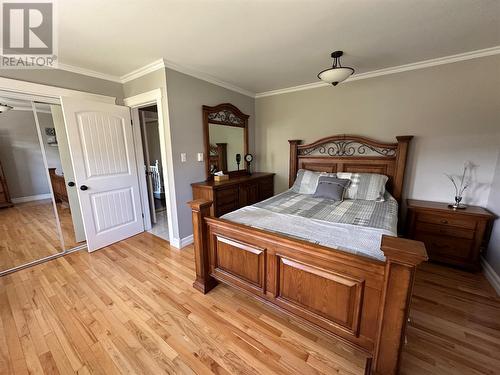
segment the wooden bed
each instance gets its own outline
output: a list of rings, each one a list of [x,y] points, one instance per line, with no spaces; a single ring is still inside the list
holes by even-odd
[[[409,309],[416,266],[428,258],[422,242],[387,236],[382,237],[381,248],[386,258],[384,262],[311,243],[209,216],[211,201],[195,200],[189,203],[192,211],[196,268],[196,280],[192,286],[206,294],[220,282],[236,287],[285,312],[299,318],[323,332],[336,337],[366,353],[368,358],[365,373],[370,374],[394,374],[398,372],[399,361]],[[366,172],[386,174],[389,178],[387,189],[400,202],[408,147],[411,136],[397,137],[397,143],[383,143],[359,136],[337,135],[303,145],[297,140],[290,140],[290,156],[289,185],[293,184],[298,169],[333,172]]]

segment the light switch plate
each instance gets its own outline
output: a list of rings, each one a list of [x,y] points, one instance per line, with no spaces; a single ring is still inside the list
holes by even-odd
[[[197,153],[197,159],[200,163],[201,162],[204,160],[203,157],[203,153],[199,152],[201,153]]]
[[[187,154],[185,153],[181,153],[181,162],[186,162],[187,160]]]

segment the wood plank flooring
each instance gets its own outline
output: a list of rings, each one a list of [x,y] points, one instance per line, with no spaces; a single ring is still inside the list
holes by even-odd
[[[338,342],[302,325],[229,287],[221,285],[205,296],[190,287],[195,276],[192,247],[181,250],[171,249],[166,242],[148,233],[144,233],[91,254],[82,251],[0,278],[0,374],[116,374],[120,373],[147,374],[361,374],[365,365],[363,356]],[[465,273],[434,265],[426,265],[418,272],[411,314],[412,321],[408,331],[408,344],[405,348],[401,372],[405,374],[493,374],[500,369],[500,301],[482,276]]]
[[[62,251],[57,224],[51,199],[16,204],[12,207],[0,209],[0,271],[5,270],[58,253]],[[70,249],[78,245],[75,239],[71,214],[69,207],[58,202],[57,207],[66,248]]]
[[[53,206],[51,200],[40,200],[36,201],[16,204],[13,207],[0,209],[0,270],[6,270],[62,251]]]

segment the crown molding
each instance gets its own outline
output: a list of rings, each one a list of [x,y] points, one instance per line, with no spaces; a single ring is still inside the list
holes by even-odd
[[[176,71],[202,80],[213,84],[239,93],[253,98],[255,97],[255,93],[216,78],[207,74],[172,62],[164,59],[159,59],[120,77],[121,82],[125,83],[129,81],[140,77],[162,68],[168,68]]]
[[[58,63],[56,69],[75,73],[92,77],[119,83],[122,83],[120,77],[109,74],[99,72],[92,70],[79,67],[68,64]]]
[[[138,78],[155,71],[166,67],[164,59],[154,60],[153,62],[132,71],[126,74],[121,76],[119,79],[122,84]]]
[[[347,79],[341,84],[359,80],[372,78],[380,76],[421,69],[446,64],[473,59],[500,54],[500,46],[479,50],[453,55],[407,64],[358,74],[355,74]],[[327,83],[323,82],[315,82],[313,83],[305,84],[286,88],[257,93],[254,98],[259,98],[305,90],[322,87],[331,86]]]
[[[99,72],[67,64],[59,63],[57,69],[93,77],[123,84],[130,81],[160,69],[168,68],[230,90],[254,98],[258,98],[329,86],[326,82],[316,82],[280,89],[267,91],[256,94],[250,91],[216,78],[210,75],[169,61],[164,59],[160,59],[121,76],[117,76]],[[406,64],[362,73],[355,74],[342,83],[343,84],[353,81],[372,78],[380,76],[421,69],[446,64],[478,58],[500,54],[500,46],[484,49],[453,55]]]
[[[218,79],[210,75],[175,63],[165,60],[165,66],[168,68],[176,71],[199,79],[230,90],[250,97],[255,98],[255,93],[232,84]]]
[[[56,69],[66,71],[123,84],[130,81],[141,77],[157,70],[168,68],[176,71],[205,81],[213,84],[239,93],[253,98],[255,97],[255,93],[211,76],[205,73],[197,71],[163,59],[158,59],[149,64],[134,70],[122,76],[116,76],[95,71],[67,64],[59,63]]]

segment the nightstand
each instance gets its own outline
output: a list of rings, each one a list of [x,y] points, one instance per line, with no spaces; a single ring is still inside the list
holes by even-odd
[[[486,247],[492,222],[494,217],[488,210],[475,206],[469,206],[464,210],[456,210],[449,208],[448,204],[435,202],[408,199],[407,204],[408,211],[407,224],[407,234],[409,238],[421,241],[425,243],[430,260],[464,268],[471,271],[481,270],[479,260],[481,250]]]

